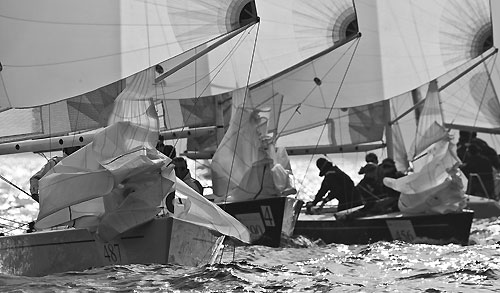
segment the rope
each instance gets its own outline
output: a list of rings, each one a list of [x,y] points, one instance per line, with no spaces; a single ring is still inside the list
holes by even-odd
[[[22,192],[31,197],[31,195],[29,193],[22,189],[18,186],[7,179],[1,175],[0,174],[0,179],[1,179],[17,189]]]

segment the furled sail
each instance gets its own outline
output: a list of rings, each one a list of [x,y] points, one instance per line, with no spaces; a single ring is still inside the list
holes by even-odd
[[[0,32],[0,77],[0,109],[15,107],[28,107],[47,104],[86,93],[125,78],[229,32],[239,27],[239,14],[244,6],[240,0],[208,1],[186,0],[157,0],[149,1],[119,0],[101,1],[97,0],[83,1],[68,0],[48,1],[7,0],[0,3],[0,26],[12,28]]]

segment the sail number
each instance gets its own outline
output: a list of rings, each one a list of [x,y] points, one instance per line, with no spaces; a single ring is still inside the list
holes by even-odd
[[[265,225],[265,226],[270,227],[275,227],[275,223],[273,215],[270,206],[261,206],[261,211]]]
[[[120,263],[121,261],[121,253],[119,244],[106,243],[105,245],[104,243],[104,257],[108,259],[109,262],[114,263]]]
[[[411,243],[415,241],[417,237],[412,224],[410,220],[387,220],[386,222],[392,237],[395,240],[403,240],[403,241]]]

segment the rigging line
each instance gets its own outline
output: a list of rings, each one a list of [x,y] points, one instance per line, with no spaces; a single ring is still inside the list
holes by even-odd
[[[224,67],[227,62],[229,62],[231,55],[232,57],[235,51],[236,53],[236,49],[240,47],[243,42],[244,39],[246,39],[246,34],[241,34],[238,40],[231,50],[229,52],[220,62],[215,68],[220,68],[216,71],[215,69],[206,75],[201,78],[202,79],[205,77],[210,75],[211,73],[216,72],[214,76],[207,84],[203,89],[199,95],[195,98],[195,107],[198,100],[204,93],[212,82],[218,75]],[[166,89],[162,86],[163,91],[162,92],[163,96],[165,96],[165,92],[164,89]],[[189,113],[187,120],[191,117],[192,113]],[[250,26],[250,31],[253,30],[254,26]],[[187,127],[183,125],[181,129],[182,130],[183,130]],[[185,86],[187,87],[193,85],[192,83],[191,85]],[[196,84],[196,80],[195,83],[193,84]]]
[[[21,229],[25,226],[27,226],[30,224],[28,223],[22,223],[24,224],[19,224],[21,225],[17,227],[11,226],[9,227],[10,229],[4,231],[5,235],[7,233],[9,233],[15,230]]]
[[[8,224],[0,224],[0,229],[2,229],[1,232],[5,234],[17,229],[21,228],[23,225],[16,226]],[[25,223],[24,225],[26,225]]]
[[[294,117],[296,113],[300,113],[298,110],[302,105],[312,94],[315,90],[317,88],[321,86],[315,85],[314,85],[307,95],[304,98],[297,106],[295,112],[288,119],[284,126],[283,126],[281,131],[277,135],[279,138]],[[323,78],[329,74],[338,64],[341,60],[343,58],[339,58],[338,62],[332,65],[331,68],[321,77]],[[359,42],[359,37],[357,37],[354,53],[356,50],[357,46]],[[339,47],[334,45],[334,46],[328,49],[327,48],[328,52],[333,51],[330,49],[334,49]],[[315,59],[312,59],[307,61],[311,63],[312,64]],[[341,57],[346,56],[348,50],[346,50],[346,52]],[[352,43],[349,48],[355,45],[354,44],[354,43]],[[323,56],[325,55],[319,54],[317,55],[319,56]],[[257,87],[255,85],[251,87],[253,88]],[[351,63],[352,61],[352,55],[351,57]],[[339,90],[339,92],[341,87],[340,85]]]
[[[332,112],[337,99],[338,99],[340,91],[347,75],[348,71],[350,67],[359,44],[359,37],[356,42],[354,50],[350,58],[346,71],[345,71],[334,99],[330,108],[329,113],[327,116],[327,120],[328,120]],[[302,181],[300,181],[301,187],[305,180],[306,176],[311,164],[314,157],[314,155],[312,155],[308,164],[305,172]],[[316,143],[315,148],[316,150],[318,147],[320,142],[320,138],[321,138],[323,134],[327,124],[325,123],[322,128],[319,136]],[[335,65],[325,74],[325,76],[332,70]],[[320,91],[322,93],[321,88]]]
[[[445,89],[452,84],[456,82],[465,75],[473,70],[477,67],[481,65],[485,68],[485,72],[487,73],[488,79],[487,85],[485,86],[483,95],[482,96],[481,103],[478,108],[480,111],[481,106],[486,94],[486,92],[488,89],[488,84],[493,84],[491,77],[490,69],[488,67],[487,62],[494,65],[498,56],[498,49],[495,49],[494,51],[486,56],[463,71],[450,81],[444,85],[438,88],[439,93],[440,92]],[[454,117],[449,124],[453,124],[456,120],[464,106],[467,101],[465,100],[461,105]],[[491,90],[493,91],[495,98],[497,95],[495,87],[491,86]],[[478,111],[475,118],[474,125],[477,121],[479,117],[479,111]],[[464,85],[456,91],[464,90],[467,87]],[[490,59],[489,58],[494,55],[494,58]],[[494,66],[492,66],[492,70],[494,70]]]
[[[223,58],[219,64],[219,70],[217,70],[214,76],[201,92],[199,96],[195,98],[195,107],[202,95],[208,88],[208,87],[212,82],[218,75],[224,67],[227,62],[229,62],[231,56],[233,56],[237,49],[243,44],[243,40],[246,39],[248,33],[246,34],[241,34],[237,42],[231,49],[227,55]],[[252,65],[253,63],[253,56],[255,55],[255,51],[256,43],[260,26],[260,22],[258,22],[257,30],[257,34],[255,38],[252,56]],[[176,146],[180,139],[181,138],[177,138],[174,143],[174,147]],[[253,26],[249,26],[250,32],[256,26],[252,25]],[[247,81],[247,86],[250,78],[250,72]],[[183,131],[186,127],[184,124],[181,129]],[[187,121],[192,114],[190,111]],[[162,85],[162,92],[164,95],[164,88]],[[227,191],[226,193],[226,197],[225,201],[227,202]],[[226,189],[229,190],[229,184]],[[248,71],[251,72],[251,67]]]
[[[474,125],[472,126],[475,126],[479,119],[479,114],[480,116],[481,109],[486,98],[486,92],[488,91],[488,87],[492,82],[490,74],[486,65],[484,65],[486,68],[486,72],[488,72],[487,77],[488,75],[488,82],[484,88],[483,91],[480,103],[476,114],[474,120]]]
[[[256,46],[259,34],[260,28],[260,22],[259,22],[257,27],[256,36],[255,36],[251,59],[250,66],[247,78],[247,80],[244,97],[243,101],[242,110],[246,109],[245,108],[245,104],[247,99],[247,95],[249,94],[249,89],[248,87],[250,80],[252,70],[255,56]],[[229,183],[231,179],[233,169],[236,155],[237,154],[233,153],[230,169],[229,174],[228,183],[226,187],[224,202],[227,203],[228,194],[229,190]],[[243,121],[243,115],[240,115],[239,120],[238,129],[241,129],[242,119]],[[239,141],[240,131],[238,131],[236,137],[235,146],[237,146]]]
[[[200,58],[202,56],[207,54],[211,51],[217,49],[221,45],[225,43],[237,35],[247,30],[246,29],[255,25],[255,22],[252,22],[229,33],[225,35],[214,43],[204,48],[198,53],[181,62],[169,70],[170,71],[165,72],[155,79],[155,84],[173,74],[187,65],[191,63],[195,60]],[[198,46],[194,49],[199,48]]]
[[[260,194],[262,192],[264,184],[265,173],[267,166],[268,165],[264,165],[261,179],[260,186],[259,190],[258,191],[254,197],[253,199],[255,200]]]
[[[210,80],[200,94],[195,98],[195,102],[194,106],[196,107],[197,104],[199,100],[203,94],[208,88],[208,87],[212,82],[215,78],[216,79],[219,74],[224,67],[227,62],[229,62],[231,56],[233,56],[236,51],[247,37],[248,32],[247,34],[241,34],[235,45],[231,49],[228,53],[220,62],[218,66],[219,70],[216,71],[214,70],[208,73],[207,73],[206,77],[207,76],[211,74],[209,73],[216,72],[212,79]],[[176,138],[174,144],[175,148],[180,140],[180,138]],[[162,84],[162,93],[164,97],[165,95],[165,88]],[[189,119],[193,113],[189,112],[188,116],[186,120],[190,120]],[[181,130],[181,131],[185,129],[187,125],[182,125]],[[253,25],[249,27],[250,31],[254,29]],[[165,112],[165,108],[167,108],[167,112],[168,110],[167,106],[163,108]],[[260,21],[259,24],[260,26]]]
[[[31,197],[31,195],[29,193],[22,189],[18,186],[4,177],[5,176],[0,175],[0,179],[1,179],[7,183],[14,187],[20,191]]]
[[[1,220],[3,220],[17,224],[22,225],[26,225],[26,223],[18,222],[19,221],[14,221],[14,220],[2,217],[0,217]]]
[[[239,38],[236,43],[226,56],[219,62],[218,66],[214,66],[216,68],[209,72],[205,75],[198,79],[200,79],[200,80],[208,76],[214,72],[216,72],[214,76],[207,84],[198,97],[201,97],[208,88],[208,87],[212,82],[218,75],[227,62],[229,62],[230,59],[239,47],[243,44],[243,40],[245,40],[246,39],[248,34],[254,29],[254,26],[251,26],[249,32],[245,34],[241,34]],[[174,91],[169,91],[168,94],[173,94],[178,91],[185,89],[193,85],[194,84],[189,84],[184,87]]]

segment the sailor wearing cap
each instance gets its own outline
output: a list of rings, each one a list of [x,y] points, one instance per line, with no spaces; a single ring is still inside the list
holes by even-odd
[[[333,165],[330,161],[325,158],[319,158],[316,162],[316,166],[320,171],[319,176],[324,177],[320,188],[314,198],[314,200],[306,204],[307,212],[312,214],[312,209],[318,202],[322,201],[320,209],[329,201],[335,198],[339,201],[338,208],[339,211],[354,207],[362,204],[360,196],[351,178],[339,168]]]

